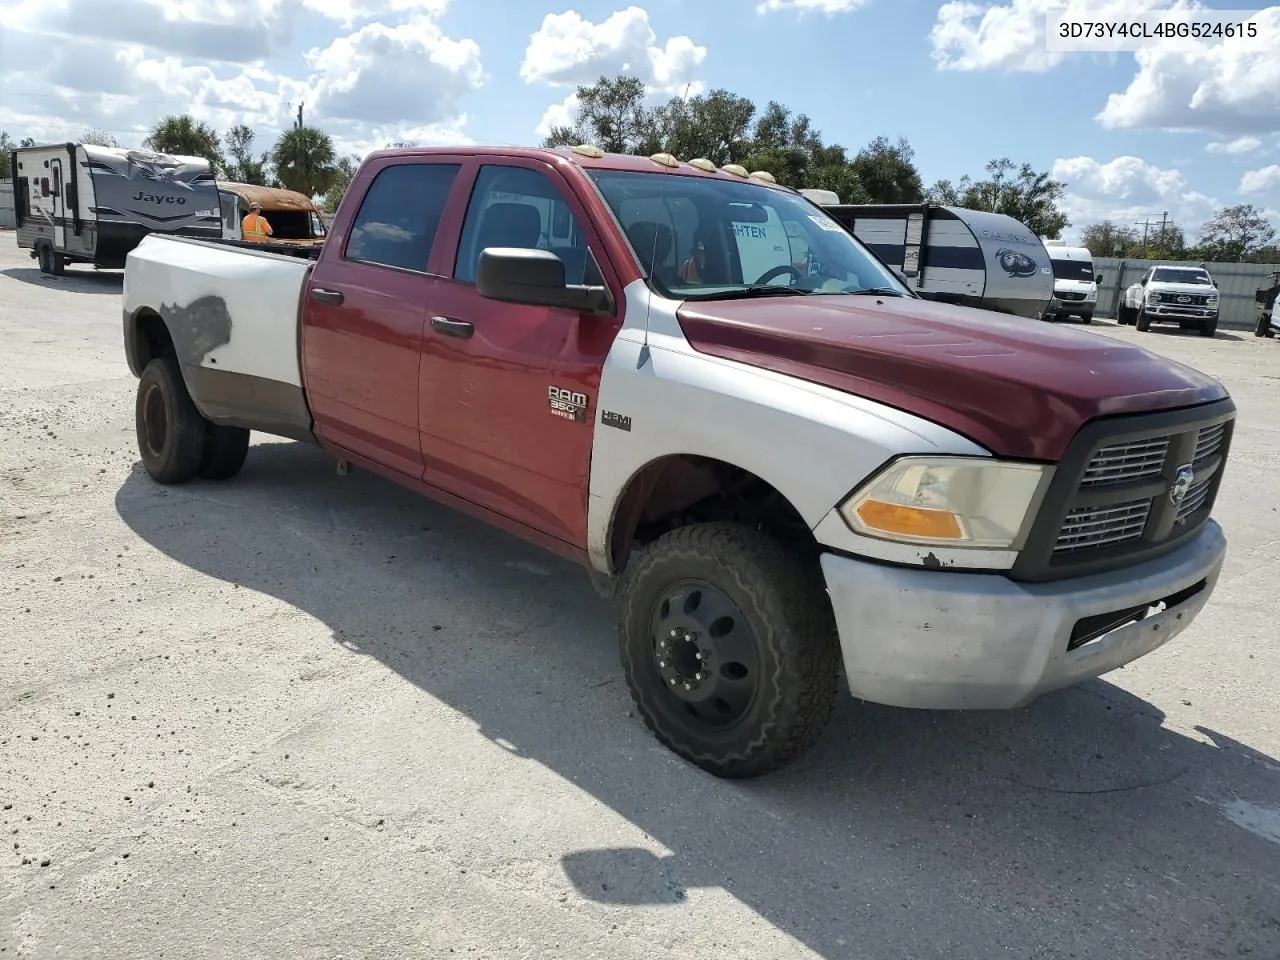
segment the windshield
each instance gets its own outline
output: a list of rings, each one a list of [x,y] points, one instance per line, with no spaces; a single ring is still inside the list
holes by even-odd
[[[681,299],[719,299],[753,294],[820,293],[835,294],[873,291],[902,296],[912,295],[902,282],[860,245],[839,223],[801,197],[757,184],[672,175],[599,170],[591,172],[610,208],[623,227],[658,293]]]
[[[1094,270],[1090,261],[1051,259],[1054,279],[1076,281],[1088,283],[1094,281]]]
[[[1209,275],[1201,270],[1173,268],[1157,268],[1152,277],[1152,281],[1189,284],[1212,285]]]

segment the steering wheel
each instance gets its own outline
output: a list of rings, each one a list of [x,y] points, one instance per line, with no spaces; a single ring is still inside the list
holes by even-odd
[[[775,267],[769,270],[756,280],[754,285],[761,285],[766,283],[770,280],[785,273],[791,274],[796,284],[802,279],[800,274],[794,267],[784,264]]]

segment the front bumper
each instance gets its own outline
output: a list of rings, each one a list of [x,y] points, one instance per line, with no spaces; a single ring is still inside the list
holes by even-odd
[[[1060,315],[1081,314],[1091,314],[1095,311],[1097,300],[1077,300],[1061,299],[1055,296],[1050,300],[1047,312]]]
[[[1219,311],[1217,306],[1202,307],[1198,306],[1182,306],[1164,303],[1148,303],[1145,307],[1145,312],[1153,319],[1184,320],[1182,319],[1212,320],[1217,318]]]
[[[1042,694],[1104,674],[1157,649],[1187,627],[1203,607],[1216,585],[1227,544],[1219,524],[1209,519],[1200,534],[1173,554],[1119,571],[1047,583],[1018,583],[1000,575],[900,568],[866,562],[831,553],[822,555],[822,567],[836,618],[846,675],[854,696],[894,706],[935,709],[1003,709],[1021,706]],[[1170,598],[1165,610],[1120,627],[1075,649],[1068,649],[1078,625],[1087,618],[1100,618],[1087,626],[1105,625],[1109,615]]]

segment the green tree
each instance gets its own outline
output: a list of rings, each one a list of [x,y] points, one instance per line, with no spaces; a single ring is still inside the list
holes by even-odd
[[[0,129],[0,181],[7,181],[12,179],[11,158],[11,153],[17,145],[6,131]]]
[[[636,77],[620,76],[611,79],[602,75],[595,84],[579,86],[576,91],[578,102],[572,124],[554,128],[544,141],[545,146],[592,144],[607,152],[622,153],[653,153],[660,149],[655,127],[655,114],[645,103],[647,91],[643,82]]]
[[[226,136],[226,151],[230,159],[225,168],[226,178],[232,181],[263,186],[267,185],[269,157],[265,153],[256,158],[253,151],[255,135],[252,129],[246,124],[238,124],[228,130]]]
[[[1202,259],[1225,261],[1239,261],[1271,243],[1277,233],[1274,227],[1252,204],[1240,204],[1226,207],[1216,213],[1202,228],[1199,239],[1198,253]]]
[[[277,178],[283,187],[313,197],[325,194],[334,184],[338,175],[337,159],[332,138],[326,133],[314,127],[303,126],[291,128],[280,135],[271,153],[271,159]]]
[[[1054,239],[1059,238],[1063,229],[1071,225],[1068,217],[1057,207],[1065,192],[1066,184],[1051,178],[1048,173],[1035,171],[1029,162],[1016,166],[1008,157],[990,161],[986,166],[988,179],[974,182],[967,175],[959,182],[961,207],[1005,214],[1024,224],[1038,236]]]
[[[1139,234],[1131,227],[1120,226],[1110,220],[1103,221],[1085,226],[1082,231],[1082,245],[1089,249],[1093,257],[1133,257],[1141,242]]]
[[[335,165],[337,171],[333,182],[323,196],[320,206],[325,213],[331,214],[336,212],[354,176],[361,161],[359,157],[353,155],[340,158]]]
[[[880,203],[919,203],[925,198],[920,176],[914,164],[914,151],[905,139],[900,138],[895,145],[885,137],[881,136],[876,138],[855,156],[851,165],[871,202]]]
[[[146,148],[162,153],[201,157],[207,159],[213,168],[216,176],[226,167],[222,156],[220,138],[216,130],[188,114],[164,116],[154,127],[143,143]]]
[[[116,138],[99,128],[92,128],[87,130],[82,134],[80,142],[87,144],[93,144],[106,147],[118,148],[120,145]]]
[[[746,162],[752,148],[751,125],[756,109],[753,101],[718,88],[708,94],[686,99],[674,97],[651,113],[651,121],[662,149],[682,159],[705,158],[719,165]]]
[[[959,187],[949,179],[940,179],[930,186],[924,193],[924,199],[930,203],[953,206],[957,206],[961,204],[963,190],[969,181],[964,177]]]

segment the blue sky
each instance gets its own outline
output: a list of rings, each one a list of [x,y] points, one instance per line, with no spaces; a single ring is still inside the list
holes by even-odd
[[[682,91],[723,87],[763,104],[772,98],[809,115],[828,140],[856,149],[878,135],[908,138],[925,181],[976,174],[995,156],[1024,160],[1067,181],[1073,230],[1107,215],[1124,223],[1167,212],[1191,233],[1219,206],[1242,201],[1280,211],[1280,165],[1276,153],[1280,116],[1280,6],[1259,15],[1259,39],[1228,44],[1173,40],[1141,53],[1050,53],[1042,34],[1047,0],[942,3],[923,0],[638,0],[633,4],[601,0],[260,0],[114,0],[0,0],[0,127],[16,137],[75,138],[86,126],[104,127],[125,145],[136,145],[158,113],[189,110],[219,128],[248,121],[266,146],[305,99],[307,116],[332,132],[345,152],[362,153],[398,138],[429,142],[529,143],[563,111],[575,84],[625,69],[646,80],[657,99]],[[1091,18],[1173,6],[1159,0],[1056,0]],[[1194,6],[1230,9],[1239,4],[1192,2]]]

